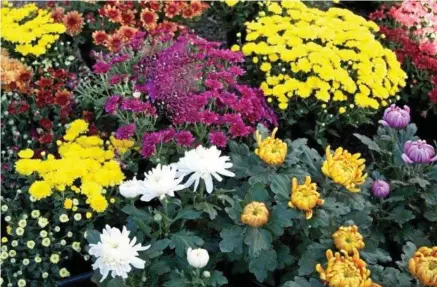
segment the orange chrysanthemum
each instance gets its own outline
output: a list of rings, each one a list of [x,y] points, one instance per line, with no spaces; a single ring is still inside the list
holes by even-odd
[[[54,100],[57,105],[62,106],[66,106],[70,101],[72,97],[72,93],[69,91],[64,89],[64,90],[56,92],[55,96],[55,100]]]
[[[17,88],[22,92],[26,92],[28,89],[32,74],[31,69],[17,59],[10,58],[8,53],[5,49],[1,49],[0,82],[1,88],[5,90],[9,90]]]
[[[126,26],[121,26],[117,32],[123,39],[123,40],[127,41],[133,38],[133,36],[137,33],[138,29],[131,27]]]
[[[197,16],[201,14],[202,12],[202,3],[199,1],[191,1],[190,7],[193,12],[193,16]]]
[[[183,17],[189,19],[194,17],[195,15],[193,9],[189,6],[187,7],[183,10],[182,15]]]
[[[94,31],[92,35],[94,44],[98,45],[102,45],[105,44],[108,39],[108,36],[105,31],[101,31],[101,30],[99,31]]]
[[[140,17],[143,24],[143,27],[147,29],[151,29],[155,28],[158,20],[158,15],[154,12],[148,9],[143,9],[143,10]]]
[[[121,22],[122,17],[121,11],[115,7],[110,5],[105,5],[103,9],[104,15],[109,18],[109,21],[114,23],[118,23]]]
[[[174,33],[175,32],[178,30],[178,25],[176,23],[167,21],[164,21],[158,25],[158,29],[161,30]]]
[[[437,246],[429,247],[423,246],[418,249],[409,260],[409,271],[422,283],[426,286],[437,286]]]
[[[135,24],[135,15],[133,11],[129,10],[124,12],[123,12],[121,16],[121,24],[124,26],[134,26]]]
[[[106,44],[108,49],[112,52],[118,52],[120,49],[123,43],[123,39],[122,36],[117,33],[113,33],[115,34],[109,36]]]
[[[64,13],[65,9],[62,7],[56,7],[52,9],[51,17],[53,18],[55,22],[59,23],[63,22]]]
[[[72,11],[68,13],[63,17],[63,24],[65,25],[66,29],[66,33],[72,36],[77,35],[81,32],[84,24],[84,18],[83,20],[82,14],[77,11]]]
[[[166,6],[164,12],[165,10],[165,16],[168,18],[172,18],[179,14],[180,10],[178,5],[177,4],[172,2],[167,5]]]

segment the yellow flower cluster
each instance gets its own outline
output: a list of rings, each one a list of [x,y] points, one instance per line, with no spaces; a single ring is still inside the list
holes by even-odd
[[[305,211],[306,219],[311,219],[313,214],[313,208],[324,203],[324,200],[320,199],[320,195],[317,191],[317,184],[311,182],[311,177],[307,176],[303,185],[299,185],[297,178],[292,178],[292,191],[290,200],[288,204],[291,208],[296,208]]]
[[[333,155],[330,150],[330,145],[326,149],[326,160],[323,162],[322,171],[325,175],[329,177],[336,183],[342,185],[347,189],[352,192],[360,192],[360,188],[355,187],[364,183],[367,176],[367,174],[363,173],[365,168],[365,160],[360,158],[361,154],[352,154],[340,147],[336,149],[335,153]]]
[[[124,139],[117,139],[113,136],[111,136],[110,139],[110,143],[109,148],[110,150],[118,152],[119,154],[123,154],[130,150],[134,146],[135,142],[134,140]]]
[[[55,189],[62,192],[68,187],[76,193],[85,195],[88,203],[93,210],[97,212],[102,212],[106,210],[108,203],[104,195],[104,188],[120,184],[123,180],[124,176],[119,164],[115,159],[115,155],[113,151],[105,149],[103,140],[96,136],[88,136],[82,135],[88,131],[88,124],[83,120],[75,120],[68,128],[64,137],[65,143],[58,141],[60,158],[56,159],[53,155],[48,155],[46,160],[34,159],[30,159],[31,153],[27,150],[19,153],[23,158],[17,161],[15,168],[18,173],[24,175],[30,175],[35,172],[43,179],[34,182],[29,189],[29,193],[38,200],[50,196]],[[81,186],[75,185],[78,179],[80,180]],[[64,204],[66,208],[70,207],[70,203]]]
[[[349,254],[353,254],[353,250],[355,249],[359,250],[364,248],[365,244],[363,240],[363,236],[358,232],[358,227],[355,225],[351,226],[346,227],[342,226],[333,234],[334,243],[337,249],[342,250]]]
[[[378,26],[374,23],[354,14],[347,9],[331,8],[327,11],[307,7],[304,3],[297,1],[273,1],[266,4],[267,12],[261,11],[255,21],[246,23],[247,29],[246,43],[242,47],[242,52],[247,56],[253,56],[252,61],[258,65],[265,74],[265,81],[260,85],[266,96],[277,98],[280,109],[287,109],[289,101],[294,97],[305,98],[314,97],[322,103],[337,102],[343,107],[356,103],[357,107],[377,109],[382,105],[387,105],[387,100],[398,92],[405,84],[406,74],[401,68],[394,53],[390,50],[383,47],[375,38],[375,34],[378,30]]]
[[[268,137],[263,140],[259,132],[260,131],[256,131],[256,138],[258,146],[255,151],[256,156],[257,155],[266,163],[273,166],[280,165],[284,162],[287,154],[287,144],[279,139],[275,139],[275,135],[278,129],[279,128],[275,128],[272,133],[272,135]]]
[[[15,51],[25,56],[30,54],[31,55],[39,56],[44,54],[49,47],[58,39],[60,34],[64,33],[66,29],[64,25],[59,23],[54,23],[49,10],[40,9],[34,4],[29,4],[15,8],[1,7],[1,32],[1,40],[15,44]]]
[[[242,222],[243,223],[253,227],[258,227],[262,226],[268,222],[269,216],[269,212],[265,204],[261,202],[251,202],[245,206],[241,215],[240,218]]]
[[[420,282],[426,286],[437,286],[437,245],[432,247],[421,247],[415,252],[413,256],[409,261],[409,270]]]
[[[325,269],[319,264],[316,265],[316,269],[320,275],[320,279],[326,282],[329,287],[343,287],[347,286],[354,287],[381,287],[380,285],[373,282],[370,277],[371,272],[367,269],[366,264],[360,257],[358,252],[355,248],[351,257],[344,251],[342,251],[343,255],[337,252],[333,254],[332,250],[327,250],[326,255],[328,262],[327,268]]]

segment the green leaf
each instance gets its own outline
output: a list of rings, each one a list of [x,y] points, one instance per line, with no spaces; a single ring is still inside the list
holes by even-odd
[[[186,252],[189,247],[194,248],[203,245],[203,241],[201,237],[195,236],[193,232],[185,230],[181,230],[181,231],[172,234],[170,238],[172,242],[170,246],[171,249],[175,249],[176,251],[177,256],[184,258],[186,257]]]
[[[372,274],[372,279],[378,283],[382,286],[410,287],[415,286],[411,284],[411,276],[407,274],[403,273],[396,269],[391,267],[384,268],[380,266],[370,266]]]
[[[245,231],[242,227],[238,226],[233,226],[231,227],[223,230],[220,234],[222,240],[219,245],[220,246],[220,250],[225,253],[234,252],[238,254],[242,254],[243,252],[243,245],[245,233]]]
[[[209,282],[213,287],[218,286],[222,286],[228,283],[228,281],[226,277],[225,277],[221,271],[213,271],[209,280]]]
[[[147,212],[143,210],[141,210],[137,208],[133,205],[127,205],[122,208],[122,210],[123,212],[136,218],[138,218],[145,222],[152,222],[154,217]]]
[[[367,248],[367,246],[364,250],[360,251],[360,253],[367,263],[372,264],[377,264],[377,262],[381,262],[385,263],[386,262],[390,262],[392,259],[389,254],[389,253],[379,248]]]
[[[198,204],[197,203],[195,207],[197,210],[201,210],[204,212],[208,214],[211,220],[214,220],[218,214],[216,210],[220,210],[220,208],[218,206],[211,204],[207,202],[202,202]]]
[[[326,197],[323,205],[323,209],[326,209],[328,212],[329,213],[335,216],[345,215],[346,214],[350,212],[350,207],[346,205],[342,202],[338,201],[336,201],[336,199],[332,197]]]
[[[270,201],[270,197],[268,192],[264,184],[263,184],[259,182],[249,188],[249,193],[251,201],[266,202]]]
[[[97,244],[100,240],[100,233],[98,231],[94,230],[86,230],[87,234],[86,238],[89,244]]]
[[[279,174],[272,177],[271,186],[270,186],[273,193],[275,193],[275,199],[279,202],[284,204],[286,206],[288,202],[290,197],[291,189],[291,182],[289,177],[284,175]]]
[[[355,133],[354,134],[355,138],[356,137],[371,150],[373,150],[377,152],[381,152],[381,150],[378,144],[374,141],[366,136]]]
[[[435,222],[437,221],[437,206],[431,206],[433,207],[428,207],[423,214],[426,219],[430,221]]]
[[[105,279],[107,280],[105,286],[106,287],[121,287],[125,286],[124,281],[121,277],[115,277],[117,278]]]
[[[251,259],[249,263],[249,271],[254,274],[256,278],[259,282],[263,282],[266,278],[268,274],[268,271],[274,271],[277,267],[278,263],[276,257],[276,252],[273,250],[265,250],[260,253],[258,257],[254,258]]]
[[[244,240],[244,243],[249,246],[249,255],[252,257],[257,257],[260,253],[262,250],[266,250],[271,248],[272,237],[270,233],[266,230],[261,228],[249,227],[247,227],[247,229]]]
[[[203,212],[190,209],[182,209],[173,220],[173,222],[179,219],[191,219],[189,220],[198,219],[202,213]]]
[[[266,227],[271,231],[274,235],[279,236],[283,235],[284,232],[284,228],[289,227],[293,225],[293,223],[292,219],[298,217],[300,213],[296,210],[295,209],[287,208],[281,205],[275,205],[270,213],[270,215],[268,223]]]
[[[414,244],[418,246],[422,246],[431,244],[427,237],[430,235],[425,234],[423,230],[419,229],[416,229],[409,224],[407,224],[403,226],[401,231],[396,232],[394,236],[394,240],[400,244],[404,244],[408,241],[410,241],[414,243]]]
[[[407,182],[414,184],[418,184],[420,187],[425,188],[430,184],[430,182],[424,179],[419,177],[414,177],[416,178],[412,178]]]
[[[280,246],[275,246],[275,249],[277,252],[278,269],[283,269],[290,265],[294,262],[294,258],[290,253],[290,248],[287,246],[283,244],[278,245]]]
[[[437,186],[433,186],[421,193],[420,194],[421,196],[425,201],[427,205],[437,205]]]
[[[150,258],[154,258],[159,256],[162,255],[164,250],[169,246],[171,242],[168,238],[160,240],[151,243],[151,247],[147,250],[144,253]]]
[[[160,257],[160,260],[156,261],[155,261],[148,267],[148,271],[154,275],[156,274],[156,275],[160,276],[171,271],[173,266],[170,263],[169,265],[169,260],[162,260]]]
[[[409,260],[413,255],[416,252],[417,248],[415,244],[411,242],[407,242],[403,247],[402,249],[403,253],[401,256],[401,261],[397,261],[396,264],[400,267],[406,270],[407,270],[408,266],[408,262]]]
[[[332,242],[331,240],[327,240],[327,241],[322,243],[314,242],[310,244],[300,258],[299,263],[298,262],[299,267],[298,272],[299,276],[303,276],[311,274],[315,271],[315,266],[325,257],[325,253],[327,249],[331,248]]]
[[[309,225],[314,228],[321,227],[328,227],[330,223],[330,216],[327,211],[326,211],[322,209],[315,209],[313,215],[313,216],[309,221],[308,219]]]
[[[294,280],[285,282],[281,287],[323,287],[324,285],[319,281],[312,278],[309,279],[309,281],[306,279],[302,277],[294,277]]]
[[[234,197],[234,200],[230,207],[225,208],[225,210],[230,218],[234,220],[237,223],[241,223],[240,217],[243,210],[243,208],[241,207],[239,199],[236,197]]]
[[[398,207],[391,211],[389,216],[388,219],[389,219],[397,223],[397,224],[401,226],[411,220],[415,218],[415,217],[412,211],[405,209],[405,207],[403,206],[398,206]]]
[[[187,286],[189,285],[186,279],[176,272],[171,272],[168,281],[164,282],[163,286],[166,287],[176,287]]]

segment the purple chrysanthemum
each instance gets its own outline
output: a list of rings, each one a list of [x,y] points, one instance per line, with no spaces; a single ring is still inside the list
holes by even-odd
[[[129,125],[124,125],[118,128],[115,134],[115,137],[118,139],[128,139],[132,137],[135,134],[136,126],[135,124],[127,124]]]
[[[225,134],[223,132],[219,131],[214,131],[209,133],[209,142],[213,145],[215,145],[219,147],[225,147],[227,143],[227,139]]]
[[[101,62],[97,62],[93,67],[93,72],[97,74],[103,74],[108,72],[112,67],[113,66],[109,63]]]
[[[184,146],[190,146],[192,142],[193,143],[195,139],[191,133],[190,131],[179,131],[175,136],[175,140],[177,144]]]
[[[115,95],[108,98],[105,104],[105,111],[110,114],[114,114],[116,111],[118,107],[119,102],[121,97],[119,95]]]

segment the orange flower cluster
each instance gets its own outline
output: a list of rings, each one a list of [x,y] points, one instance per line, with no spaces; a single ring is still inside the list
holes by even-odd
[[[55,22],[59,23],[63,23],[66,28],[66,33],[70,35],[70,36],[74,36],[80,34],[82,31],[85,22],[82,14],[77,11],[71,11],[65,14],[65,9],[62,7],[57,6],[59,7],[54,7],[52,10],[51,16],[54,20]]]
[[[106,4],[100,9],[100,15],[112,23],[117,23],[121,25],[119,29],[112,33],[108,33],[104,31],[96,31],[92,34],[95,45],[104,45],[111,51],[117,51],[123,43],[130,40],[138,30],[157,31],[155,30],[174,32],[184,27],[177,23],[172,21],[180,17],[185,19],[189,19],[201,15],[210,5],[199,1],[167,1],[163,2],[157,1],[141,1],[137,9],[132,1],[120,1]],[[164,15],[160,19],[160,15]]]
[[[0,81],[2,89],[7,91],[12,90],[18,90],[23,93],[25,93],[28,91],[30,82],[32,75],[32,70],[20,61],[16,59],[10,58],[8,52],[2,48],[1,50]]]

